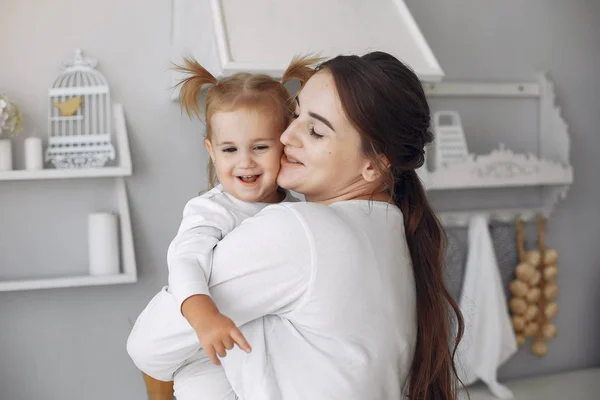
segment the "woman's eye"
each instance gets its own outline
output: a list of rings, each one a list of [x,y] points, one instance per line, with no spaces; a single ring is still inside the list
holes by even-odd
[[[225,148],[221,150],[226,153],[231,153],[236,151],[238,149],[231,147],[229,148]]]
[[[291,115],[292,120],[293,119],[296,119],[300,116],[295,112],[294,111]]]
[[[310,127],[309,129],[310,133],[311,136],[317,139],[320,139],[324,137],[324,135],[318,134],[319,133],[315,132],[314,127]]]

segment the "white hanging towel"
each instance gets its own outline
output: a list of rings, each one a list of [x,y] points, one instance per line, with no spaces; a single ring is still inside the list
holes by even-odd
[[[494,396],[505,399],[514,398],[512,392],[497,381],[497,369],[517,352],[517,347],[492,241],[486,216],[476,215],[470,221],[468,231],[468,254],[459,305],[465,320],[465,333],[457,351],[459,375],[466,386],[480,380],[485,383]]]

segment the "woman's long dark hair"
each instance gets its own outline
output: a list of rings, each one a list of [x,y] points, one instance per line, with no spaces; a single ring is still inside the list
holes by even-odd
[[[443,263],[445,248],[445,235],[440,223],[430,207],[416,170],[424,164],[424,145],[434,139],[430,129],[430,111],[420,80],[411,70],[396,58],[384,52],[373,52],[363,56],[339,56],[322,64],[319,68],[332,74],[345,113],[361,134],[363,152],[375,161],[384,156],[390,164],[382,168],[386,181],[387,189],[404,216],[405,232],[412,261],[416,285],[417,307],[417,341],[409,377],[408,397],[412,400],[453,400],[457,398],[458,379],[455,364],[455,350],[463,334],[464,325],[460,310],[445,286],[443,271]],[[453,344],[452,335],[455,322],[459,327]]]

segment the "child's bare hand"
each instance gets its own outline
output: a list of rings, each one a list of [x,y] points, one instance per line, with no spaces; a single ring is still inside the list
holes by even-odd
[[[214,312],[210,316],[206,316],[196,325],[195,329],[200,342],[211,361],[216,365],[220,365],[220,361],[218,357],[225,357],[227,350],[231,350],[235,344],[241,349],[247,352],[251,351],[250,346],[241,332],[235,325],[232,320],[218,312]]]

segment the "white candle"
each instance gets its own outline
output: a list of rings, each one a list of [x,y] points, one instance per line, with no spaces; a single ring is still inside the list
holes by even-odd
[[[41,138],[34,137],[30,137],[25,140],[25,166],[26,170],[36,170],[43,169],[42,142]]]
[[[12,152],[11,141],[7,139],[0,139],[0,171],[8,171],[12,170]]]
[[[97,276],[115,275],[120,273],[120,261],[118,237],[118,219],[117,215],[110,213],[93,213],[88,216],[88,251],[90,275]]]

